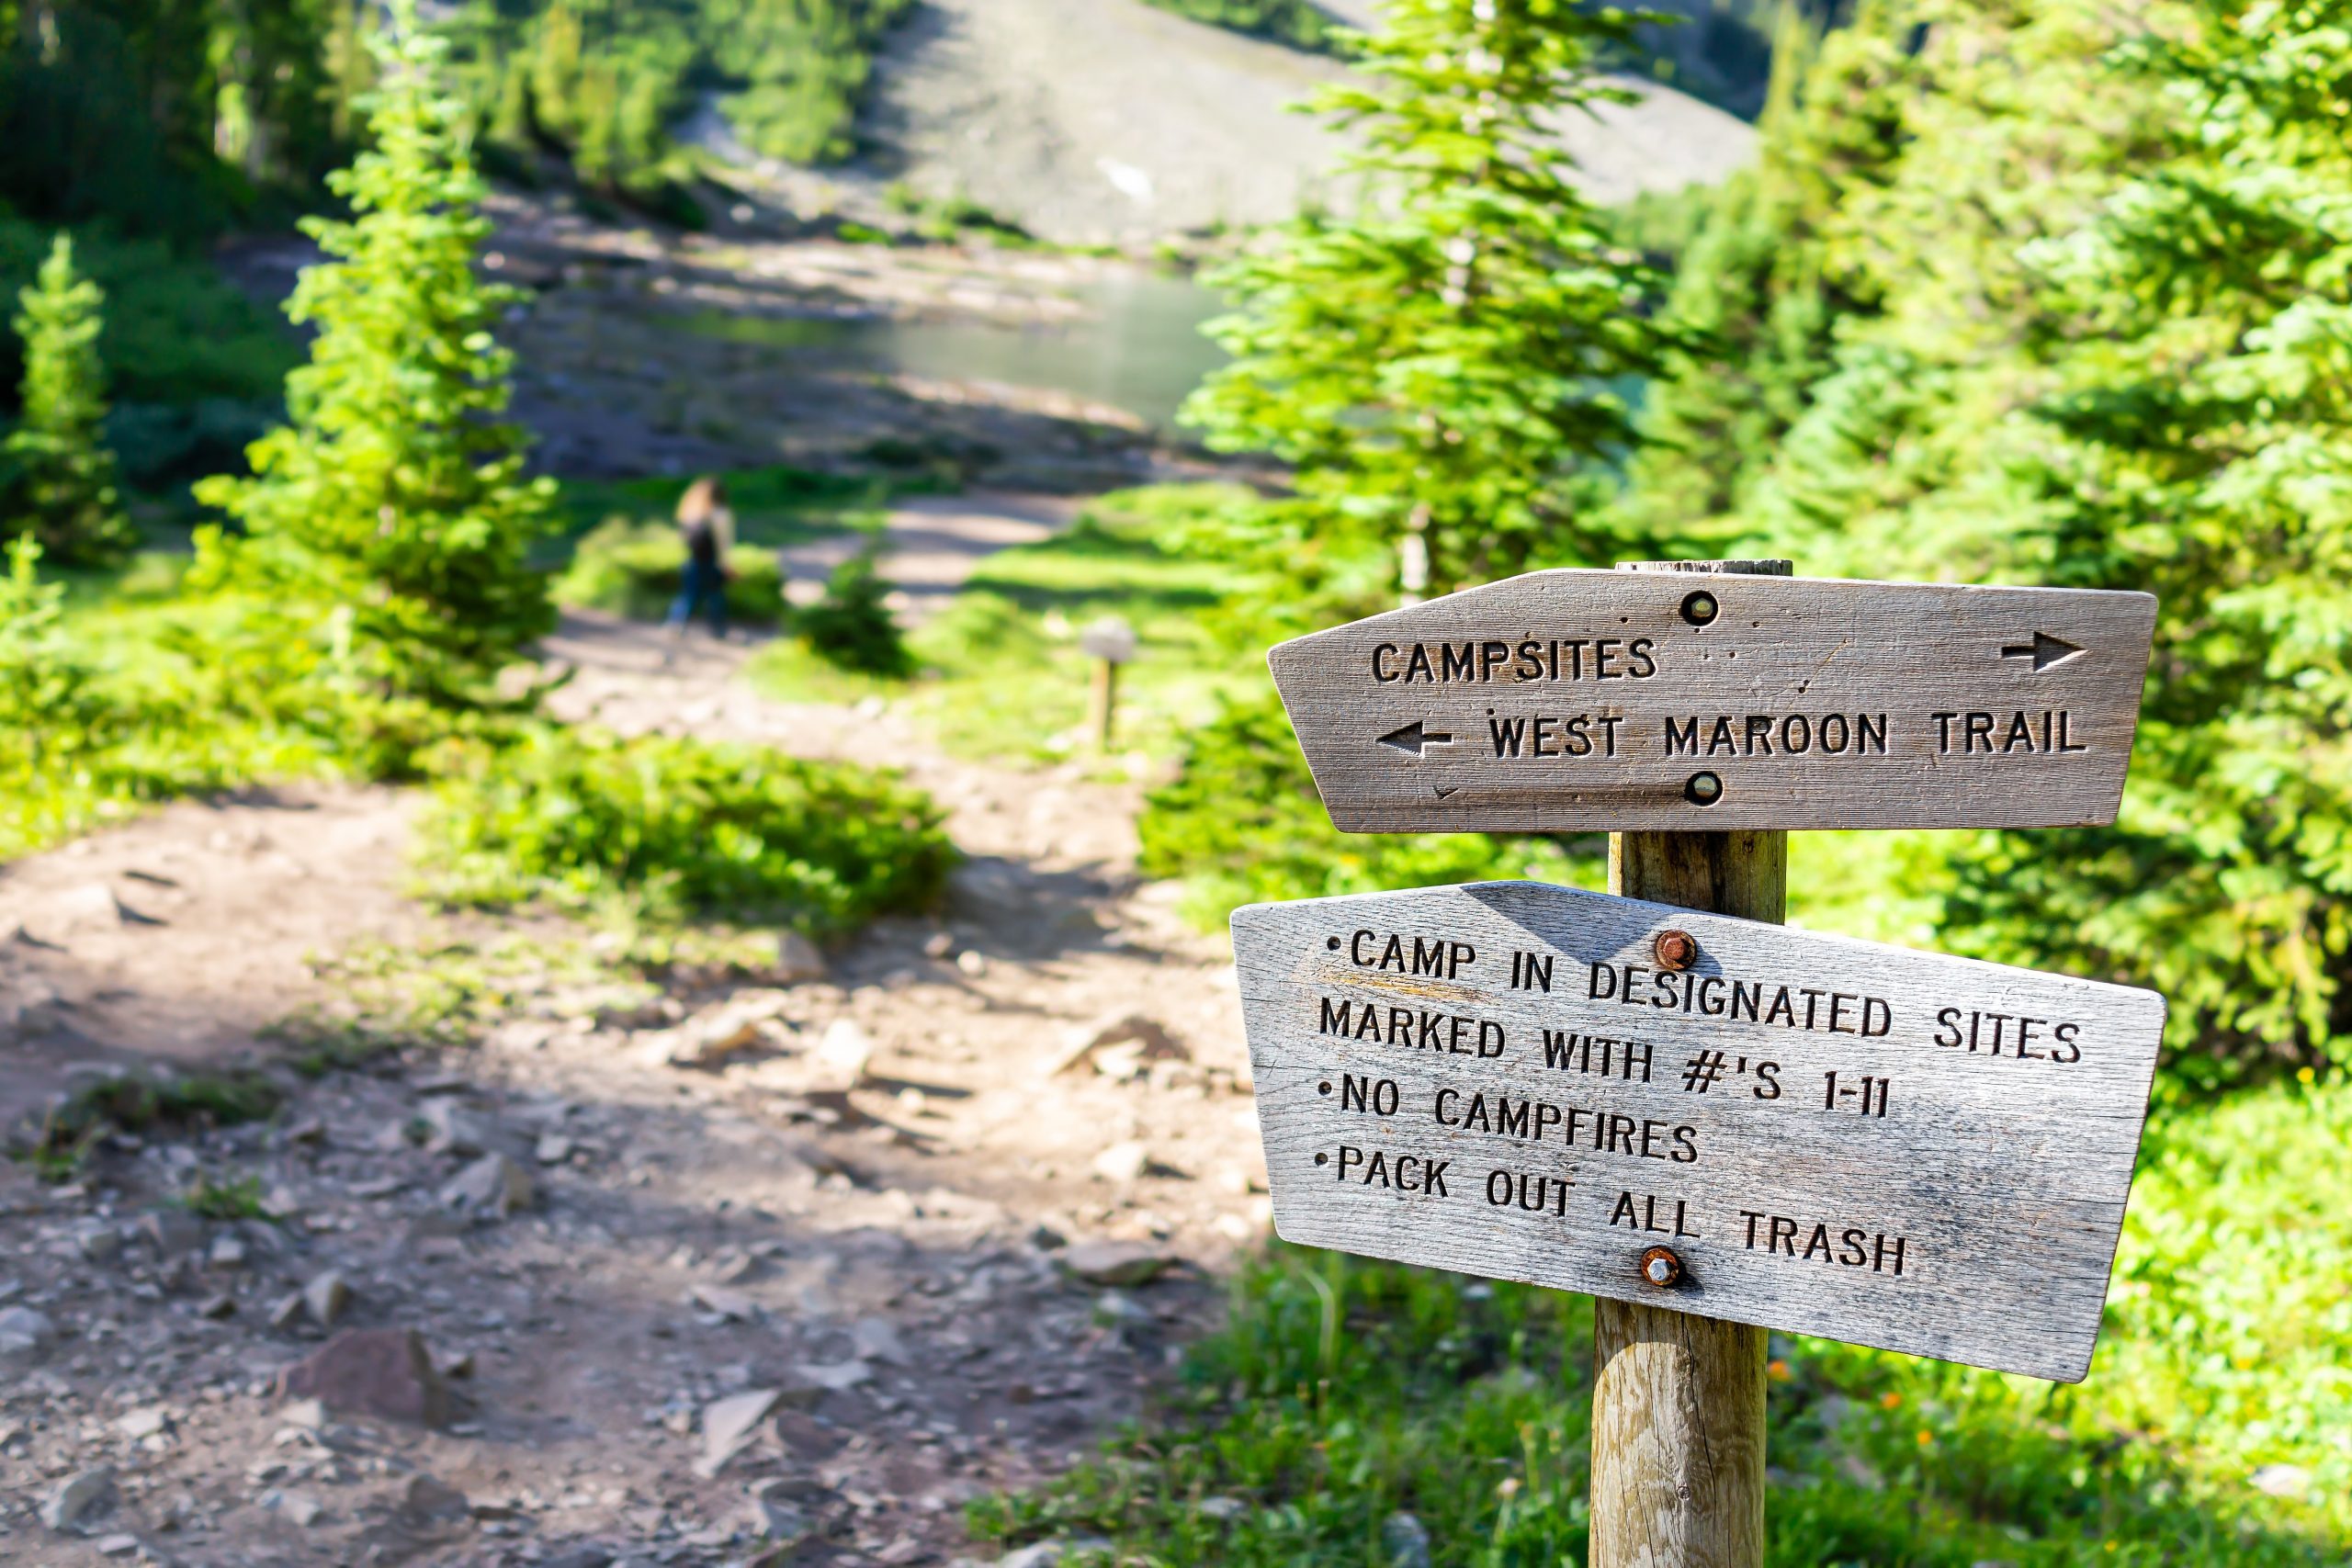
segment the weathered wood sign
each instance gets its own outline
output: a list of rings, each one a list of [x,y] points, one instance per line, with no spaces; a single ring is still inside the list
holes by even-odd
[[[1293,1242],[1617,1298],[2072,1382],[2088,1370],[2166,1011],[2157,994],[1539,884],[1500,883],[1242,907],[1231,922],[1278,1233]]]
[[[1269,663],[1332,820],[1344,831],[1679,829],[2098,825],[2114,820],[2128,764],[2156,605],[2146,593],[1657,572],[1557,570],[1532,573],[1307,636],[1272,649]]]

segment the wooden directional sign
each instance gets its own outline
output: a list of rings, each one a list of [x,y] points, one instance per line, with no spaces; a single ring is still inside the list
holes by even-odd
[[[2064,1381],[2086,1373],[2129,1189],[2166,1007],[2155,993],[1868,943],[1540,884],[1502,883],[1243,907],[1231,921],[1278,1234],[1294,1242],[1617,1298]]]
[[[1655,572],[1556,570],[1521,576],[1302,637],[1272,649],[1270,665],[1334,824],[1349,831],[1676,829],[2100,825],[2114,819],[2130,756],[2156,604],[2146,593]]]

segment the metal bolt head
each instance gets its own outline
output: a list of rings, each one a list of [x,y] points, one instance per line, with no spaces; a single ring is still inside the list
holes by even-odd
[[[1698,957],[1698,945],[1691,934],[1678,929],[1669,929],[1658,932],[1654,942],[1654,957],[1658,969],[1669,972],[1679,972],[1688,969]]]
[[[1643,1277],[1647,1283],[1659,1288],[1669,1288],[1680,1281],[1683,1275],[1683,1266],[1678,1255],[1672,1249],[1663,1247],[1652,1247],[1642,1255],[1641,1269]]]

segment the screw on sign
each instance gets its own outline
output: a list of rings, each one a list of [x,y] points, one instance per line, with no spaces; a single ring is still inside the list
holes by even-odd
[[[1297,639],[1269,659],[1333,822],[1348,831],[1611,831],[1611,893],[1496,883],[1244,907],[1233,914],[1235,953],[1279,1235],[1288,1240],[1595,1295],[1592,1568],[1748,1568],[1763,1560],[1765,1325],[2068,1382],[2085,1376],[2095,1343],[2163,1029],[2165,1002],[2152,992],[1783,929],[1787,828],[2067,825],[2111,822],[2121,795],[2155,606],[2146,594],[1793,580],[1784,562],[1710,562],[1531,574]],[[2038,1150],[2032,1181],[2018,1180],[2018,1149]]]

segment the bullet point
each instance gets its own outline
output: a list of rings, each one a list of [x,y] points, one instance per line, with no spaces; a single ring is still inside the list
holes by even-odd
[[[1334,935],[1327,938],[1327,948],[1331,951],[1338,951],[1342,943],[1338,936]]]
[[[1318,1084],[1318,1093],[1329,1096],[1332,1089],[1332,1085],[1328,1081],[1324,1081]]]
[[[1315,1156],[1315,1163],[1319,1166],[1328,1165],[1329,1156],[1327,1153],[1317,1152]]]

